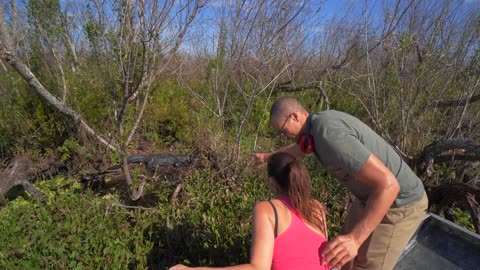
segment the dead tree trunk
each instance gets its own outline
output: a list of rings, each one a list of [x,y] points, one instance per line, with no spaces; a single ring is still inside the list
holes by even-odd
[[[430,205],[434,204],[438,205],[437,213],[448,211],[448,208],[455,204],[455,206],[467,211],[471,213],[471,221],[477,233],[480,233],[480,206],[476,200],[476,198],[480,198],[480,189],[460,183],[456,183],[452,184],[443,184],[436,187],[431,188],[427,188],[427,192],[429,200]]]
[[[37,78],[24,63],[17,58],[14,43],[13,41],[15,37],[12,36],[8,25],[5,20],[2,8],[0,4],[0,59],[5,61],[12,66],[25,81],[46,101],[53,107],[60,112],[68,116],[72,117],[79,126],[93,136],[107,147],[113,150],[117,150],[115,146],[110,144],[108,140],[102,136],[92,128],[88,124],[82,116],[71,108],[66,105],[65,101],[61,101],[49,92],[40,82]]]
[[[29,194],[36,199],[42,199],[43,195],[40,191],[36,190],[34,186],[28,180],[31,175],[35,173],[35,169],[31,161],[23,157],[16,157],[8,166],[4,173],[0,177],[0,198],[3,198],[6,193],[13,187],[18,185],[22,185]]]
[[[433,167],[434,161],[441,160],[445,161],[447,156],[451,160],[480,160],[480,145],[474,142],[465,140],[446,140],[444,141],[438,141],[433,143],[426,147],[422,154],[417,158],[416,162],[419,166],[417,167],[419,171],[419,176],[427,175],[425,176],[430,177],[434,174]],[[450,153],[447,155],[441,155],[446,152]]]
[[[456,222],[453,212],[453,208],[459,208],[470,213],[472,223],[477,233],[480,233],[480,207],[477,201],[480,196],[480,189],[468,184],[477,176],[472,176],[471,169],[479,165],[480,157],[480,145],[474,141],[466,140],[445,140],[441,141],[436,141],[427,146],[419,156],[412,160],[414,165],[417,169],[418,175],[423,177],[429,200],[429,205],[436,205],[436,214],[443,213],[447,219]],[[443,181],[449,179],[451,182],[439,181],[429,181],[435,178],[434,164],[440,163],[451,163],[452,165],[448,172],[444,173]],[[455,176],[451,176],[453,172]]]
[[[480,234],[480,206],[478,202],[476,200],[475,195],[468,193],[465,197],[470,207],[471,220],[475,228],[476,233],[479,234]]]

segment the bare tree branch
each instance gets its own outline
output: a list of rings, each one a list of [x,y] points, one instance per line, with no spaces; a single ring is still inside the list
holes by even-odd
[[[432,102],[432,106],[441,107],[449,107],[464,106],[468,104],[474,103],[480,101],[480,95],[476,95],[474,96],[460,99],[456,100],[436,100]]]
[[[469,193],[465,196],[468,203],[470,207],[471,220],[477,234],[480,234],[480,206],[478,202],[476,200],[475,195]]]
[[[37,26],[40,31],[41,34],[46,41],[53,55],[59,69],[62,82],[62,103],[66,104],[67,92],[65,74],[62,65],[61,61],[52,42],[48,36],[48,35],[41,25],[37,22]]]
[[[33,164],[29,159],[20,156],[13,159],[10,163],[7,168],[1,176],[0,174],[0,197],[4,197],[5,194],[13,187],[18,185],[22,185],[28,193],[32,195],[36,199],[42,199],[43,195],[41,192],[34,188],[32,184],[28,181],[30,176],[34,173]]]
[[[111,144],[85,122],[82,116],[69,107],[65,105],[65,103],[59,100],[49,92],[45,88],[38,80],[35,75],[31,72],[29,68],[18,59],[15,54],[12,37],[10,36],[10,32],[4,18],[4,13],[0,4],[0,37],[2,37],[3,42],[0,53],[0,59],[4,60],[12,66],[32,88],[35,91],[46,101],[60,112],[73,118],[77,124],[79,124],[81,128],[85,130],[110,149],[114,150],[117,148]]]
[[[445,141],[438,141],[433,143],[426,147],[421,155],[417,158],[416,163],[420,165],[419,168],[421,174],[425,174],[429,177],[433,175],[433,170],[432,166],[436,157],[442,153],[447,151],[460,150],[461,152],[459,157],[466,156],[461,153],[472,153],[476,157],[480,157],[480,145],[477,144],[471,141],[463,140],[449,140]]]

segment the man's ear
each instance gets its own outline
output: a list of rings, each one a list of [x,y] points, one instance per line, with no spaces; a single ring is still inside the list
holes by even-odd
[[[299,113],[297,112],[292,112],[290,115],[294,120],[298,122],[299,120]]]

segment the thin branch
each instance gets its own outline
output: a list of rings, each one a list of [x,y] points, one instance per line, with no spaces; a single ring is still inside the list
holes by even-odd
[[[431,105],[433,106],[440,107],[451,107],[464,106],[468,104],[474,103],[480,101],[480,95],[476,95],[474,96],[461,99],[453,100],[437,100],[433,101]]]
[[[480,161],[480,155],[472,155],[458,154],[452,155],[454,154],[450,155],[439,155],[435,157],[433,163],[444,163],[456,161]]]
[[[139,113],[131,130],[126,142],[125,143],[126,146],[129,145],[129,144],[132,139],[134,135],[143,116],[144,111],[148,100],[151,87],[150,84],[147,88],[145,95],[143,99],[141,108]]]
[[[60,72],[62,83],[62,101],[65,105],[67,93],[66,81],[64,72],[60,59],[52,42],[48,36],[48,35],[41,25],[38,22],[36,25],[40,31],[41,34],[46,41],[54,57],[55,61],[56,62]]]
[[[112,206],[128,209],[137,209],[153,211],[158,211],[158,209],[154,208],[150,208],[139,206],[134,206],[126,205],[119,203],[116,203],[112,204]]]
[[[474,194],[468,193],[465,196],[467,202],[470,207],[471,221],[474,226],[475,230],[477,234],[480,234],[480,206],[478,202],[477,202]]]
[[[449,140],[445,141],[438,141],[434,142],[425,148],[422,154],[416,159],[416,163],[420,164],[420,168],[421,174],[425,174],[430,178],[433,174],[433,169],[432,167],[437,156],[446,151],[457,150],[461,150],[466,152],[471,153],[475,156],[480,157],[480,145],[474,142],[466,140]]]
[[[40,200],[44,198],[44,194],[40,191],[35,188],[29,181],[25,180],[23,181],[21,181],[21,183],[24,188],[31,196],[37,200]]]
[[[3,47],[0,47],[1,51],[1,55],[2,54],[0,58],[4,58],[5,56],[3,55],[14,53],[15,49],[12,33],[11,35],[9,27],[4,18],[4,12],[1,4],[0,6],[0,45]]]
[[[3,61],[0,60],[0,65],[3,69],[6,73],[8,71],[6,67],[3,62]]]
[[[184,184],[182,183],[180,184],[178,184],[171,198],[171,202],[177,201],[176,200],[176,199],[181,190],[184,186]]]
[[[137,190],[132,193],[131,195],[131,199],[134,201],[138,200],[143,194],[143,190],[146,183],[147,178],[145,176],[140,183]]]

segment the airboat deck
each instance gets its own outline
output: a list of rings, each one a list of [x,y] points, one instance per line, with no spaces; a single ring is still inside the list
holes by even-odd
[[[463,269],[467,270],[480,269],[480,235],[470,231],[435,214],[429,214],[420,227],[403,252],[394,269],[397,270],[413,270],[417,269],[426,270],[434,270],[439,269],[452,270]]]

